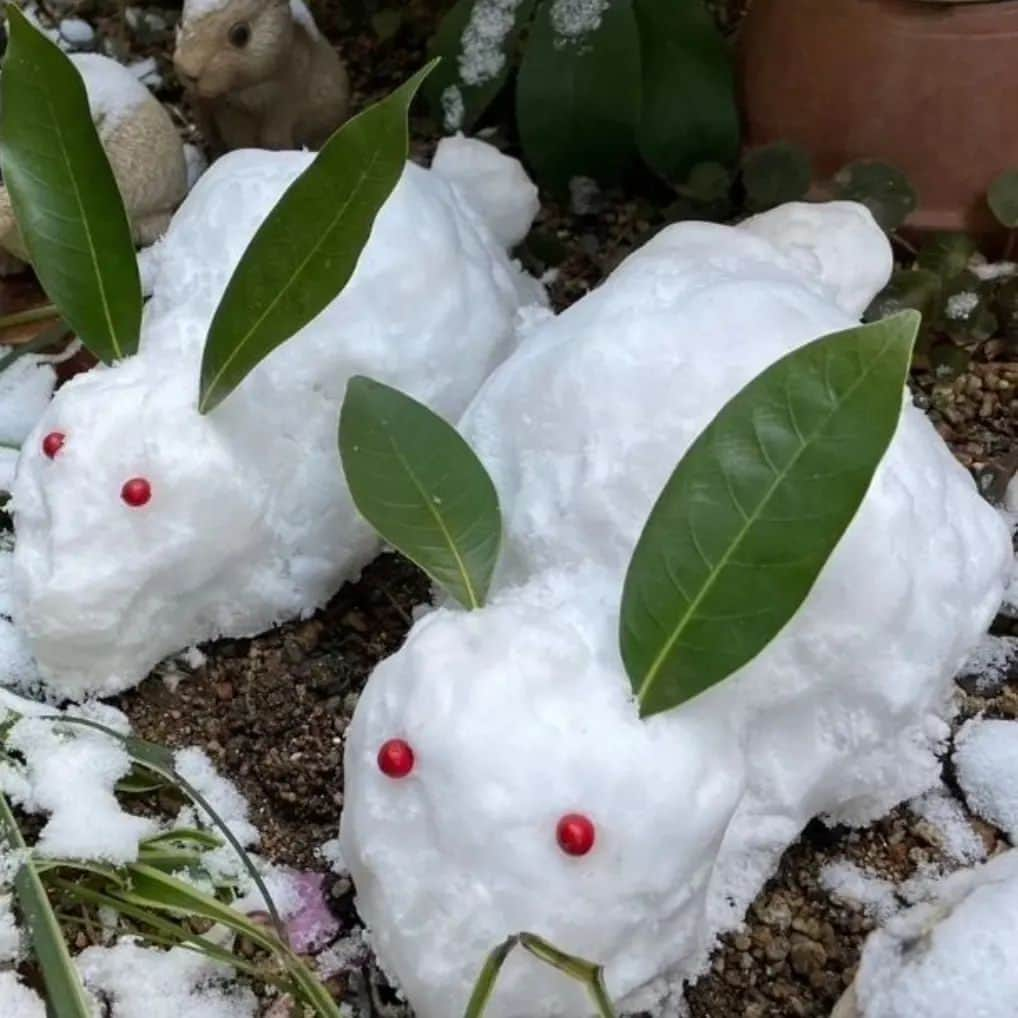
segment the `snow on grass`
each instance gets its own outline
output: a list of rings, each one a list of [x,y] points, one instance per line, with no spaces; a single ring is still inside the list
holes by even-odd
[[[971,863],[983,860],[986,855],[985,845],[966,818],[959,804],[942,787],[930,791],[909,803],[910,810],[929,825],[935,835],[942,851],[953,860],[960,863]]]
[[[894,883],[870,872],[847,860],[839,860],[826,864],[820,872],[820,884],[832,895],[859,906],[866,914],[884,922],[900,909]]]
[[[516,14],[523,0],[479,0],[474,5],[461,39],[462,46],[458,62],[460,78],[466,85],[477,86],[491,81],[501,73],[506,64],[505,44],[515,22]]]
[[[0,971],[0,1014],[5,1018],[46,1018],[46,1008],[43,1002],[34,991],[25,986],[20,982],[16,973],[11,971]]]
[[[237,1018],[254,1018],[258,1002],[251,990],[231,982],[232,973],[228,968],[192,951],[180,948],[163,951],[126,940],[112,947],[91,946],[77,957],[76,964],[87,987],[110,1003],[110,1018]]]
[[[249,806],[246,799],[233,784],[219,774],[209,758],[201,749],[191,747],[176,752],[174,760],[176,771],[205,798],[241,845],[248,848],[259,843],[259,833],[249,819]],[[175,823],[176,827],[208,826],[208,819],[192,807],[185,807],[179,814]]]
[[[1007,833],[1012,840],[1018,837],[1018,722],[1009,720],[993,720],[973,719],[965,724],[957,737],[954,761],[958,780],[970,809],[976,814]]]
[[[603,16],[609,5],[609,0],[554,0],[550,12],[551,22],[556,35],[570,41],[575,41],[599,28]]]

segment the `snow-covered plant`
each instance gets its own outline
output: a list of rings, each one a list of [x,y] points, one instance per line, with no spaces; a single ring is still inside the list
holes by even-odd
[[[681,182],[695,164],[709,160],[734,163],[739,149],[739,130],[731,62],[727,48],[703,0],[458,0],[444,19],[432,43],[432,52],[445,59],[426,87],[435,115],[447,131],[470,130],[504,87],[517,65],[515,101],[520,140],[525,154],[537,175],[552,187],[563,188],[578,174],[611,182],[639,159],[667,181]]]
[[[12,884],[19,912],[46,991],[48,1012],[58,1018],[92,1018],[93,1010],[68,946],[80,930],[94,943],[127,936],[159,948],[185,948],[286,993],[316,1018],[339,1018],[340,1009],[320,981],[288,945],[286,931],[260,873],[228,825],[203,796],[178,770],[170,751],[82,717],[48,717],[33,704],[31,724],[52,729],[47,738],[73,742],[83,729],[95,731],[124,750],[136,769],[115,787],[118,798],[149,794],[170,786],[202,812],[209,829],[179,826],[149,834],[125,858],[110,861],[53,856],[51,843],[43,853],[28,846],[5,794],[0,793],[0,852],[6,864],[3,880]],[[26,774],[22,757],[24,735],[14,738],[20,716],[6,706],[0,741],[0,760],[9,788],[35,787]],[[238,880],[224,874],[219,857],[229,844],[269,912],[269,926],[231,907],[238,890]],[[254,955],[238,955],[230,943],[241,937],[255,947]],[[146,820],[126,818],[141,831]]]

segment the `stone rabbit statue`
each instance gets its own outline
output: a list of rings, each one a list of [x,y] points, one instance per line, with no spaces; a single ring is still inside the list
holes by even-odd
[[[321,34],[303,0],[185,0],[173,59],[203,135],[215,154],[238,148],[286,149],[319,147],[348,116],[349,84],[346,69],[335,50]]]
[[[129,218],[135,243],[145,247],[158,239],[168,226],[172,213],[187,193],[187,169],[182,142],[166,110],[135,77],[130,71],[112,59],[96,54],[80,54],[70,57],[84,83],[93,120],[114,174]],[[0,274],[10,274],[22,268],[29,257],[14,217],[7,189],[0,186]]]

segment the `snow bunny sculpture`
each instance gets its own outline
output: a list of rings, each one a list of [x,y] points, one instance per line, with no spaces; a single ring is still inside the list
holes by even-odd
[[[486,376],[512,348],[517,308],[544,295],[508,261],[504,243],[525,233],[536,209],[536,191],[516,162],[479,143],[457,139],[443,156],[448,176],[410,164],[381,211],[349,285],[323,313],[257,366],[227,401],[206,417],[196,411],[200,359],[208,325],[234,267],[269,209],[313,157],[306,153],[237,152],[217,162],[188,197],[147,267],[154,291],[144,315],[139,353],[111,367],[99,367],[62,388],[24,447],[12,494],[17,538],[13,569],[15,621],[28,637],[44,677],[63,696],[112,693],[139,681],[163,656],[216,635],[254,634],[281,619],[313,610],[377,553],[378,541],[354,511],[339,465],[335,431],[346,380],[364,372],[405,388],[453,415],[460,413]],[[496,178],[489,193],[455,186],[456,154],[485,163]],[[487,229],[486,216],[497,217],[501,242]]]
[[[487,952],[509,935],[527,930],[604,967],[607,987],[622,1012],[650,1008],[702,969],[717,932],[735,926],[782,852],[813,815],[861,823],[937,780],[934,747],[947,731],[938,715],[954,673],[998,606],[1010,560],[1009,535],[922,414],[910,405],[856,517],[799,612],[767,649],[728,680],[678,708],[641,721],[618,651],[618,617],[625,569],[650,510],[680,456],[728,399],[772,362],[809,340],[851,326],[888,276],[893,262],[886,239],[861,205],[788,205],[734,227],[697,223],[672,225],[623,263],[603,285],[557,318],[543,315],[480,392],[460,424],[500,491],[507,539],[489,605],[475,612],[442,606],[416,623],[404,648],[374,671],[347,734],[345,805],[339,842],[379,958],[402,986],[420,1018],[461,1014]],[[588,1015],[592,1007],[582,987],[526,955],[509,957],[487,1012],[494,1018]]]

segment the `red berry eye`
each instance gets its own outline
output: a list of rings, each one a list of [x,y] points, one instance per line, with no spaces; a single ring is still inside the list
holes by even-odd
[[[65,434],[57,430],[46,435],[42,442],[42,449],[45,455],[53,460],[63,447],[65,440]]]
[[[121,498],[130,507],[140,507],[148,503],[151,497],[151,484],[146,478],[136,477],[125,482],[121,490]]]
[[[384,743],[380,749],[377,758],[379,768],[388,778],[399,779],[405,777],[412,771],[414,764],[414,752],[408,743],[401,739],[393,739]]]
[[[584,856],[593,848],[596,836],[595,827],[589,818],[581,814],[567,814],[560,819],[557,826],[556,835],[559,846],[566,854],[574,856]]]

